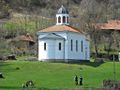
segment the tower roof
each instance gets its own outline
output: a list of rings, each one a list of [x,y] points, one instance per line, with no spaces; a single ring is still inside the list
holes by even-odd
[[[62,5],[58,11],[57,10],[57,14],[69,14],[68,10]]]

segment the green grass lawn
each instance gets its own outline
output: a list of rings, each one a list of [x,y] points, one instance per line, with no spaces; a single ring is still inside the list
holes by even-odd
[[[91,62],[89,63],[74,64],[60,63],[54,63],[42,62],[38,62],[18,61],[8,61],[4,62],[0,62],[0,72],[2,72],[5,78],[6,79],[0,79],[0,90],[47,90],[51,89],[52,90],[66,88],[92,87],[98,87],[102,85],[102,80],[107,79],[113,79],[113,64],[112,62],[108,62],[101,64]],[[21,87],[22,83],[23,83],[28,80],[33,80],[33,81],[35,84],[36,88],[30,89],[22,89]],[[82,75],[84,79],[83,86],[75,86],[74,82],[74,78],[75,74],[79,76]],[[117,76],[116,74],[117,80],[120,80],[120,62],[116,62],[116,68]],[[16,67],[18,67],[21,69],[17,70],[16,71]],[[40,89],[43,88],[45,89]]]

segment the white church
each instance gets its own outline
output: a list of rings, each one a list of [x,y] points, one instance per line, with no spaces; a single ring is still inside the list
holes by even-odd
[[[77,29],[69,25],[69,13],[67,9],[63,6],[61,6],[61,8],[57,11],[56,18],[56,25],[54,25],[44,29],[37,32],[38,38],[38,60],[41,61],[62,61],[66,62],[75,61],[82,61],[80,60],[89,61],[90,59],[90,54],[89,45],[89,41],[86,36],[85,33],[80,30]]]

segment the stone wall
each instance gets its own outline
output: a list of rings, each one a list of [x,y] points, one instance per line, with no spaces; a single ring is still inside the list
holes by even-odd
[[[120,81],[110,80],[103,80],[103,87],[107,89],[108,90],[120,90]]]

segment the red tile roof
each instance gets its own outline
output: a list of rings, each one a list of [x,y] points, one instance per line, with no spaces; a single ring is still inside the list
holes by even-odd
[[[108,23],[101,23],[97,24],[97,27],[101,29],[107,29],[120,30],[120,20],[109,20]]]
[[[51,26],[47,28],[41,30],[38,32],[51,32],[64,31],[68,31],[72,32],[83,33],[82,31],[78,29],[68,25],[54,25],[52,26]]]

